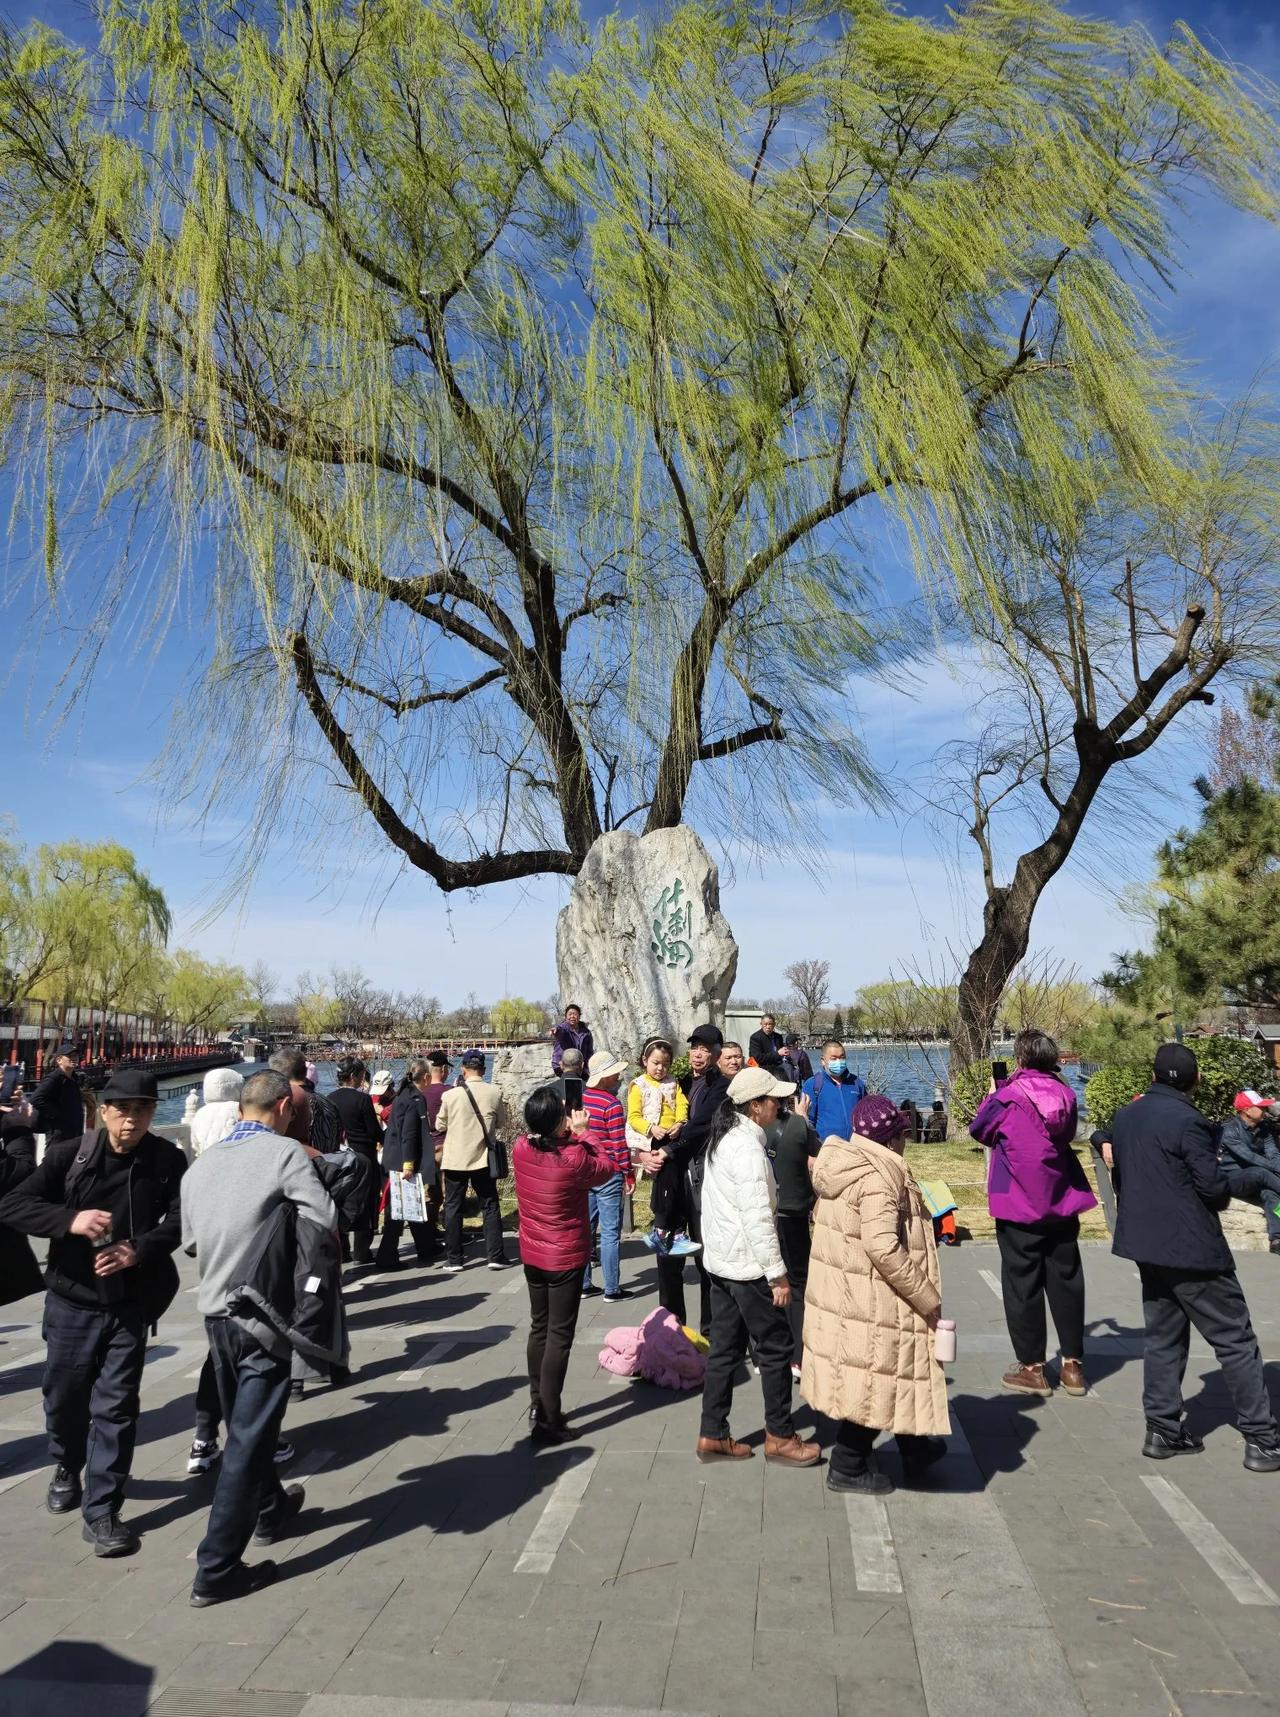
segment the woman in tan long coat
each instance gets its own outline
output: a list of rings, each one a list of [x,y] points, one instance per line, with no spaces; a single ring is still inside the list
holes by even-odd
[[[941,1436],[950,1430],[944,1371],[933,1355],[933,1333],[941,1307],[940,1274],[931,1221],[901,1155],[910,1120],[888,1098],[872,1095],[855,1106],[852,1139],[827,1138],[813,1166],[813,1184],[818,1197],[805,1307],[801,1393],[813,1408],[839,1422],[837,1440],[830,1454],[827,1482],[829,1489],[877,1494],[893,1490],[892,1480],[878,1470],[872,1451],[878,1431],[894,1433],[906,1477],[916,1477],[946,1452]]]

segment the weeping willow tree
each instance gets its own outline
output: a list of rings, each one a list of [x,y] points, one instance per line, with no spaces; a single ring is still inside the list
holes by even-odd
[[[601,830],[704,821],[715,835],[765,843],[788,831],[774,807],[807,791],[847,800],[875,786],[847,714],[847,677],[894,647],[866,546],[895,533],[922,579],[984,609],[1015,541],[1005,476],[1028,459],[1050,493],[1088,448],[1137,479],[1169,460],[1171,376],[1134,280],[1168,281],[1178,199],[1193,184],[1269,217],[1277,136],[1270,99],[1180,29],[1168,44],[1032,0],[976,0],[941,22],[915,20],[882,3],[684,4],[587,24],[569,0],[282,0],[252,8],[120,0],[102,12],[100,46],[83,52],[42,27],[0,38],[0,349],[7,456],[42,538],[53,600],[76,579],[76,524],[92,503],[110,549],[93,562],[103,638],[149,589],[157,625],[173,614],[180,569],[209,612],[208,704],[183,710],[177,738],[189,756],[261,757],[267,829],[288,809],[290,768],[321,750],[356,813],[445,891],[578,867]]]

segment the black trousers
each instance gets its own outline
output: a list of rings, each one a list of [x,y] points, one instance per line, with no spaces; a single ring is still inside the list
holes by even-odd
[[[997,1219],[995,1226],[1002,1266],[1001,1283],[1006,1320],[1016,1358],[1022,1365],[1043,1364],[1046,1358],[1046,1298],[1053,1318],[1063,1358],[1083,1359],[1085,1304],[1084,1271],[1078,1244],[1079,1220],[1074,1216],[1063,1221],[1033,1225],[1019,1224]]]
[[[692,1263],[699,1281],[700,1307],[698,1330],[705,1337],[710,1338],[712,1317],[711,1282],[701,1252],[681,1257],[657,1256],[657,1270],[659,1306],[675,1315],[682,1325],[688,1324],[684,1280],[686,1264]],[[690,1238],[700,1243],[702,1239],[700,1212],[690,1199],[685,1205],[684,1218]]]
[[[205,1318],[214,1374],[226,1427],[226,1444],[204,1539],[197,1549],[196,1587],[205,1591],[227,1577],[241,1560],[260,1516],[269,1521],[284,1494],[274,1466],[274,1455],[290,1393],[290,1361],[274,1357],[229,1318]]]
[[[1147,1423],[1154,1429],[1175,1436],[1182,1422],[1182,1383],[1187,1364],[1192,1324],[1213,1349],[1234,1404],[1239,1428],[1247,1438],[1274,1439],[1278,1431],[1269,1400],[1262,1359],[1246,1302],[1235,1272],[1191,1273],[1164,1266],[1139,1263],[1146,1333],[1143,1401]]]
[[[828,1456],[829,1472],[846,1477],[858,1476],[866,1470],[866,1464],[879,1433],[876,1429],[862,1426],[854,1421],[837,1421],[837,1434]],[[895,1439],[900,1455],[909,1458],[922,1450],[931,1441],[928,1437],[896,1432]]]
[[[388,1213],[384,1220],[381,1236],[374,1261],[378,1268],[386,1268],[395,1264],[398,1257],[401,1238],[405,1227],[409,1228],[418,1262],[427,1263],[433,1258],[439,1244],[438,1220],[444,1201],[442,1174],[437,1164],[435,1181],[426,1185],[427,1220],[421,1223],[393,1220]],[[360,1256],[360,1232],[356,1230],[356,1262],[368,1262],[368,1236],[364,1237],[364,1257]],[[382,1183],[387,1182],[388,1174],[383,1172]]]
[[[445,1231],[447,1263],[463,1264],[463,1211],[468,1185],[474,1190],[481,1206],[487,1261],[498,1262],[505,1260],[500,1206],[496,1184],[487,1169],[471,1171],[443,1171]]]
[[[1222,1167],[1233,1197],[1257,1203],[1263,1211],[1269,1242],[1280,1238],[1280,1217],[1277,1213],[1277,1207],[1280,1203],[1280,1176],[1268,1166],[1261,1165],[1251,1168],[1233,1162],[1223,1161]]]
[[[780,1248],[791,1288],[791,1301],[788,1313],[793,1339],[792,1362],[800,1364],[803,1352],[804,1304],[812,1242],[810,1212],[778,1212],[775,1217]]]
[[[50,1458],[74,1474],[84,1471],[82,1513],[88,1523],[120,1512],[131,1467],[140,1410],[140,1387],[146,1352],[146,1320],[140,1307],[128,1301],[109,1307],[84,1307],[51,1290],[46,1296],[42,1333],[47,1344],[43,1394]]]
[[[711,1276],[711,1332],[702,1403],[701,1436],[713,1438],[728,1437],[735,1374],[751,1346],[759,1369],[764,1398],[766,1431],[786,1439],[793,1435],[791,1370],[792,1334],[786,1311],[774,1305],[768,1281],[762,1277],[749,1281],[735,1281]]]
[[[525,1264],[524,1269],[530,1299],[531,1321],[527,1350],[531,1406],[539,1422],[557,1427],[562,1421],[562,1394],[581,1301],[584,1272],[582,1266],[554,1273]]]

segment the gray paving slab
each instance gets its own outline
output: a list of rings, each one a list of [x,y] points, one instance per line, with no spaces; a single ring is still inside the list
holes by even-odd
[[[942,1258],[947,1306],[960,1319],[961,1353],[948,1379],[959,1437],[929,1491],[898,1491],[886,1509],[903,1592],[860,1591],[843,1500],[825,1491],[822,1473],[777,1472],[758,1458],[735,1469],[700,1468],[692,1458],[699,1401],[612,1379],[595,1364],[595,1345],[618,1315],[583,1317],[565,1396],[595,1467],[545,1572],[514,1573],[568,1459],[560,1450],[533,1457],[524,1438],[524,1293],[513,1277],[416,1271],[360,1284],[351,1297],[358,1373],[348,1390],[312,1392],[288,1414],[309,1494],[297,1538],[278,1548],[281,1582],[252,1602],[194,1613],[186,1598],[212,1484],[183,1477],[200,1329],[181,1298],[147,1366],[130,1516],[144,1528],[143,1552],[124,1563],[97,1563],[72,1520],[45,1514],[38,1367],[0,1373],[0,1709],[83,1717],[85,1682],[97,1682],[94,1717],[134,1717],[148,1700],[159,1717],[427,1717],[659,1711],[740,1717],[804,1710],[806,1717],[968,1717],[969,1711],[1203,1717],[1279,1709],[1280,1649],[1270,1612],[1242,1607],[1142,1483],[1140,1305],[1129,1267],[1096,1248],[1088,1251],[1090,1397],[1031,1406],[998,1390],[1008,1351],[1001,1307],[979,1272],[1000,1268],[993,1248],[969,1246]],[[1244,1474],[1213,1356],[1194,1343],[1186,1384],[1192,1412],[1210,1432],[1208,1453],[1169,1475],[1265,1581],[1280,1587],[1272,1482]],[[1280,1359],[1280,1273],[1266,1256],[1240,1263],[1266,1354]],[[39,1349],[39,1301],[6,1310],[0,1366]],[[760,1386],[744,1376],[734,1402],[735,1429],[758,1438]],[[653,1307],[652,1275],[633,1255],[625,1268],[646,1287],[625,1310],[637,1322]],[[436,1361],[426,1358],[447,1325],[466,1338]]]

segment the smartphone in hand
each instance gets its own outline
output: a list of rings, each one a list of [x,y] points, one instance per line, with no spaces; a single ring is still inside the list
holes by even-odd
[[[991,1064],[992,1078],[998,1083],[1008,1078],[1008,1064],[1003,1061],[993,1061]]]
[[[566,1076],[562,1080],[564,1091],[564,1101],[567,1112],[571,1115],[583,1108],[583,1100],[584,1080],[578,1077]]]

